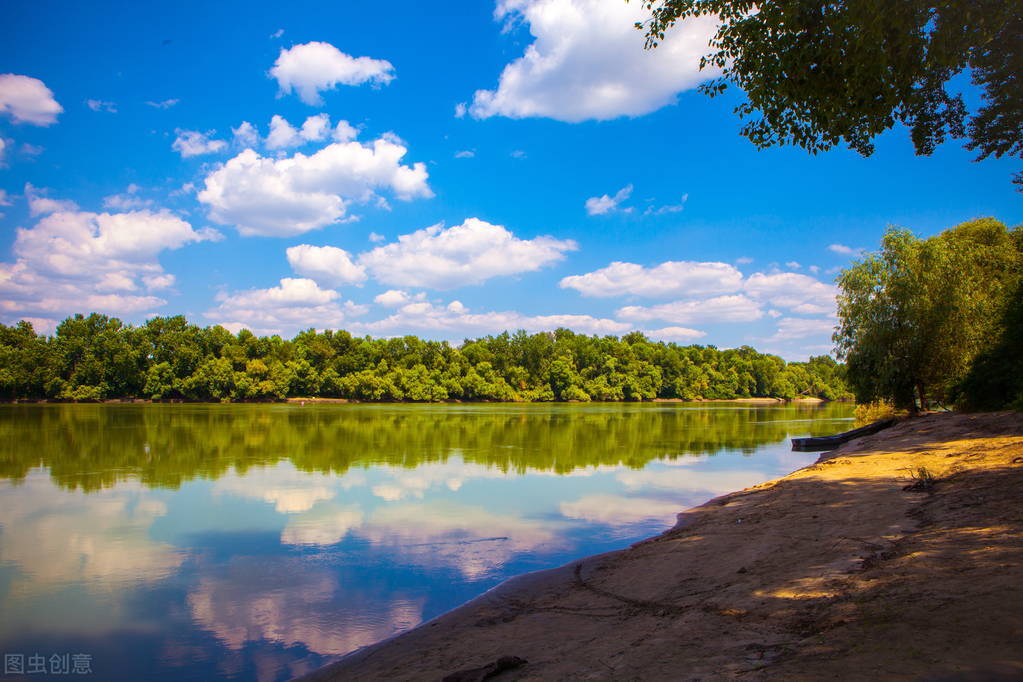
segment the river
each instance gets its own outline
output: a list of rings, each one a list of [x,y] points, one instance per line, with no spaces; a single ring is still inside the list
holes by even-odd
[[[788,438],[840,432],[851,427],[851,404],[618,403],[612,404],[0,405],[0,644],[7,680],[20,663],[25,679],[58,679],[75,666],[101,680],[284,680],[433,618],[516,574],[560,565],[578,557],[617,548],[672,527],[677,512],[721,494],[788,473],[815,460],[817,453],[791,453]]]

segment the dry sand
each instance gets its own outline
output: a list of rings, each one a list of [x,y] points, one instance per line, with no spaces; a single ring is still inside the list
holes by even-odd
[[[677,528],[625,550],[583,559],[560,568],[515,578],[470,603],[398,637],[357,652],[308,676],[308,680],[439,680],[463,670],[462,680],[720,680],[1004,680],[1023,679],[1023,413],[999,413],[977,415],[935,414],[907,420],[883,432],[852,441],[787,477],[715,499],[680,515]],[[495,661],[514,656],[526,662],[494,675]],[[920,467],[936,477],[932,484],[920,479]]]

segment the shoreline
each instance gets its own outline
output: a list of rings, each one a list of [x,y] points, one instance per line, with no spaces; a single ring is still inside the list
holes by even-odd
[[[718,497],[679,514],[674,528],[626,548],[510,579],[473,600],[411,630],[352,653],[300,679],[310,682],[347,679],[440,679],[455,673],[482,674],[500,662],[524,661],[502,673],[499,679],[819,679],[852,677],[898,679],[1018,679],[1023,676],[1023,654],[1015,641],[1023,630],[1023,534],[1017,491],[1023,486],[1023,412],[982,414],[932,414],[909,419],[880,433],[855,439],[787,476]]]
[[[378,401],[342,398],[318,397],[309,398],[297,397],[269,400],[196,401],[181,399],[152,399],[124,397],[92,401],[78,401],[42,398],[30,398],[0,399],[0,404],[19,405],[44,404],[71,404],[94,405],[123,404],[180,404],[203,405],[240,404],[371,404],[412,405],[475,404],[510,405],[545,404],[632,404],[675,403],[698,404],[706,403],[785,404],[794,403],[821,404],[831,402],[853,402],[842,400],[832,401],[815,397],[799,397],[791,399],[766,397],[737,398],[727,399],[702,399],[656,398],[651,400],[591,401],[577,401],[573,400],[561,401],[500,401],[478,400],[410,401]]]

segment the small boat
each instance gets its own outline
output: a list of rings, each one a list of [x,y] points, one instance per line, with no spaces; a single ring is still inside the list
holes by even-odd
[[[892,418],[879,421],[842,433],[829,436],[817,437],[795,438],[791,439],[793,451],[823,451],[832,449],[852,439],[876,433],[895,424],[899,420]]]

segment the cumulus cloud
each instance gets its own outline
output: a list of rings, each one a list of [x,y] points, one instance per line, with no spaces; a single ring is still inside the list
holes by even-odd
[[[800,314],[833,314],[836,306],[835,300],[837,288],[807,275],[787,272],[770,274],[756,273],[750,276],[744,285],[745,292],[757,300],[764,301],[775,307],[786,308]]]
[[[715,322],[748,322],[761,318],[763,313],[758,303],[745,295],[738,294],[713,297],[702,300],[677,301],[651,306],[627,306],[619,309],[616,314],[623,319],[637,321],[660,320],[680,324]]]
[[[278,149],[297,146],[310,142],[324,140],[330,133],[330,120],[328,114],[319,114],[307,118],[300,128],[294,128],[283,116],[275,115],[271,118],[270,132],[265,141],[266,147],[270,149]],[[341,124],[347,124],[343,120]]]
[[[765,341],[782,341],[821,335],[829,337],[834,330],[836,325],[834,319],[811,319],[786,317],[778,320],[778,325],[775,333]]]
[[[333,142],[310,156],[298,152],[291,157],[276,159],[263,157],[251,148],[245,150],[206,176],[204,189],[198,195],[199,201],[209,207],[209,218],[219,224],[236,226],[243,236],[292,236],[342,221],[351,203],[376,201],[381,198],[375,191],[387,189],[403,200],[434,196],[427,184],[428,173],[423,163],[401,165],[407,149],[389,136],[383,136],[370,144]]]
[[[391,62],[365,57],[356,58],[342,52],[329,43],[313,41],[282,50],[269,73],[277,82],[282,94],[296,92],[302,101],[310,105],[318,106],[323,104],[320,92],[334,89],[338,85],[360,85],[366,83],[385,85],[395,78]]]
[[[172,149],[179,152],[182,158],[218,152],[226,148],[227,142],[210,138],[216,131],[203,132],[176,129],[177,136],[172,144]]]
[[[427,301],[422,296],[410,297],[408,303],[400,304],[401,292],[388,292],[382,296],[388,305],[400,305],[396,312],[381,320],[350,324],[350,328],[359,333],[382,334],[406,333],[410,330],[453,336],[468,336],[497,333],[507,330],[523,329],[534,332],[551,330],[561,327],[568,328],[580,333],[597,334],[621,334],[636,329],[634,325],[610,319],[574,314],[529,316],[515,311],[493,311],[474,313],[460,302],[453,301],[446,305]]]
[[[671,341],[692,341],[706,336],[706,332],[689,328],[676,326],[670,326],[653,330],[649,330],[645,332],[647,336],[656,340]]]
[[[585,208],[588,215],[603,215],[618,211],[627,212],[631,212],[632,208],[621,208],[620,204],[630,196],[634,186],[630,184],[617,192],[613,197],[606,194],[599,197],[594,197],[588,198],[585,202]]]
[[[296,273],[312,279],[322,286],[334,287],[346,284],[358,284],[364,282],[367,278],[364,267],[353,262],[349,253],[342,249],[331,246],[315,246],[303,244],[287,248],[286,253],[289,264]]]
[[[337,142],[347,142],[356,139],[358,136],[358,130],[346,120],[340,120],[336,125],[332,134],[333,139]]]
[[[675,102],[678,93],[692,88],[715,73],[699,71],[700,58],[708,51],[708,43],[717,28],[713,16],[685,21],[673,29],[656,50],[645,50],[643,34],[634,28],[634,23],[650,18],[642,3],[608,2],[604,0],[499,0],[494,17],[510,26],[519,21],[527,25],[534,39],[523,55],[505,66],[495,90],[477,90],[468,113],[480,119],[498,115],[514,118],[547,117],[567,122],[643,115]]]
[[[260,137],[258,131],[252,124],[247,121],[243,121],[237,128],[232,128],[232,133],[236,144],[245,148],[253,148],[259,145],[260,141]]]
[[[220,293],[216,298],[219,305],[204,314],[207,318],[233,331],[245,328],[261,334],[290,333],[311,327],[324,328],[337,328],[346,320],[345,309],[340,300],[340,295],[336,290],[320,288],[314,280],[306,278],[282,278],[277,287]]]
[[[29,209],[30,216],[34,217],[60,211],[77,211],[78,207],[76,203],[70,200],[59,200],[50,198],[46,196],[46,191],[37,188],[26,182],[24,190]]]
[[[604,268],[585,274],[565,277],[559,282],[559,287],[576,289],[585,296],[598,297],[609,297],[629,294],[649,297],[698,296],[721,294],[739,291],[742,287],[742,275],[734,266],[719,262],[668,261],[651,268],[631,263],[616,261]]]
[[[54,98],[53,93],[41,80],[27,76],[8,73],[0,75],[0,113],[7,113],[15,123],[28,123],[41,126],[48,126],[56,122],[58,116],[64,109]]]
[[[439,224],[399,237],[397,242],[378,247],[362,255],[359,260],[379,282],[402,287],[423,287],[445,289],[471,284],[478,284],[493,277],[534,271],[562,259],[564,252],[577,249],[576,242],[569,240],[559,240],[544,235],[533,239],[520,239],[504,227],[470,217],[461,224],[446,229]]]
[[[404,291],[392,289],[375,296],[374,301],[379,304],[388,307],[396,307],[401,306],[413,300],[425,300],[425,294],[420,293],[413,297]]]
[[[14,263],[0,263],[0,311],[9,320],[33,315],[44,317],[91,310],[114,314],[135,314],[148,311],[167,302],[145,291],[169,287],[174,279],[164,272],[157,259],[162,251],[180,248],[186,244],[219,238],[216,232],[194,230],[189,223],[166,211],[141,210],[117,213],[96,213],[81,211],[70,202],[59,202],[39,195],[34,187],[26,186],[32,215],[41,216],[33,227],[17,229],[13,251]]]

